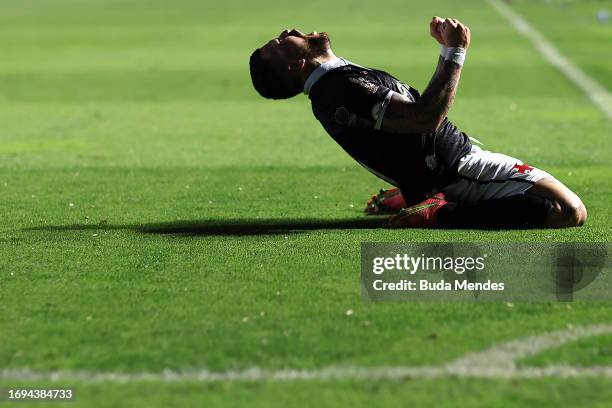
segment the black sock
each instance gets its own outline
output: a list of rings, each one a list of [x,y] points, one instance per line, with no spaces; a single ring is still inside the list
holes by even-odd
[[[441,208],[438,217],[438,222],[441,227],[462,228],[498,228],[503,229],[544,227],[544,222],[552,204],[550,200],[536,195],[521,194],[497,199],[485,200],[471,204],[451,203]]]

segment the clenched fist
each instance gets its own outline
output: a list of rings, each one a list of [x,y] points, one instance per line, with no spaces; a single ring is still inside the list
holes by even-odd
[[[456,19],[446,18],[441,25],[440,33],[444,45],[448,47],[460,47],[466,49],[469,47],[471,34],[469,27],[468,27]]]

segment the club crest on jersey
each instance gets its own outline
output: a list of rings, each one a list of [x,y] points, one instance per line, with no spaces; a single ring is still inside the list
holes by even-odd
[[[533,169],[533,167],[525,163],[526,164],[521,164],[519,165],[518,163],[513,166],[513,168],[519,173],[526,174],[531,172]]]

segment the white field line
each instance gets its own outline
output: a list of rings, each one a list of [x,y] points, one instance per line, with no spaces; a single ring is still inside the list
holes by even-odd
[[[470,354],[441,366],[402,366],[362,367],[356,366],[336,367],[308,370],[292,369],[272,370],[253,368],[240,371],[212,372],[208,370],[184,371],[165,370],[160,372],[141,372],[137,373],[93,371],[39,371],[27,369],[0,369],[0,380],[9,381],[46,381],[95,383],[104,382],[124,383],[148,381],[153,382],[175,382],[266,381],[297,381],[314,380],[318,381],[337,380],[399,380],[409,378],[467,377],[494,379],[524,379],[548,377],[587,377],[612,378],[612,366],[580,367],[557,365],[542,367],[517,367],[518,360],[579,339],[606,334],[612,334],[612,324],[570,328],[541,335],[522,338],[503,343],[481,351]]]
[[[558,69],[570,80],[583,90],[586,95],[592,100],[594,104],[604,112],[608,119],[612,119],[612,96],[608,90],[595,81],[565,57],[549,42],[544,37],[508,6],[499,0],[487,0],[494,9],[511,23],[514,28],[521,34],[529,39],[540,53],[554,66]]]

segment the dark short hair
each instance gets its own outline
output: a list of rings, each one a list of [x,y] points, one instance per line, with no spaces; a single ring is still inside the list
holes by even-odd
[[[302,86],[297,80],[293,80],[285,75],[269,61],[265,61],[262,57],[259,47],[250,55],[250,73],[252,81],[254,87],[261,96],[270,99],[286,99],[298,95],[302,90]]]

